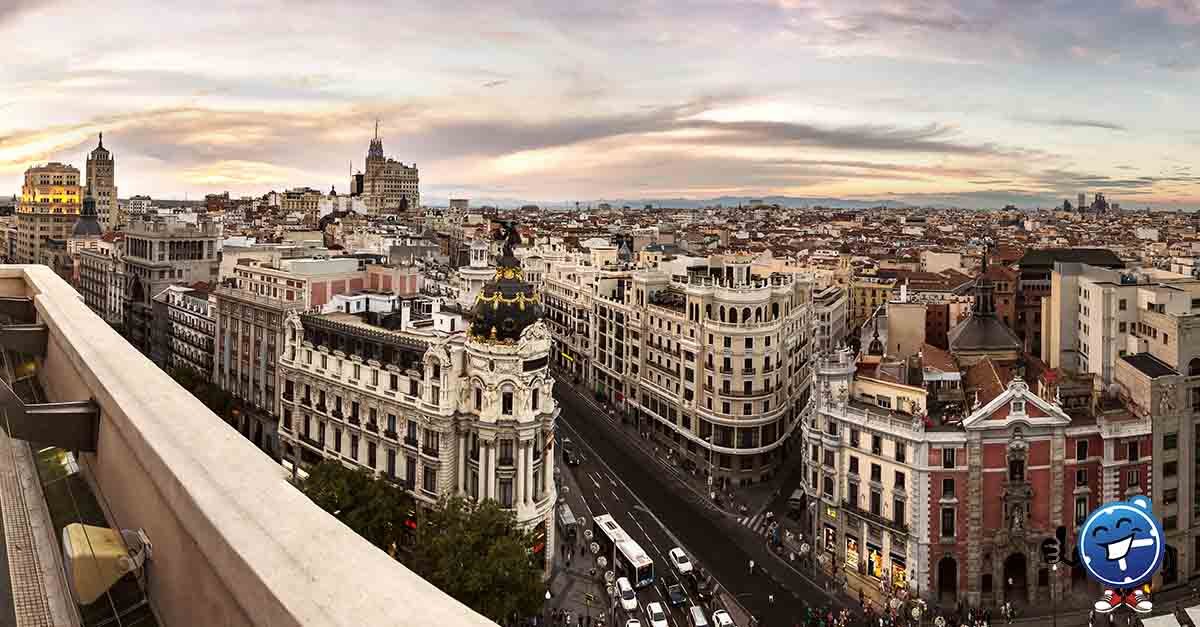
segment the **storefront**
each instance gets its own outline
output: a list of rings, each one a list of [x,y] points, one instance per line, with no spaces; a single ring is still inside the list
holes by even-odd
[[[859,572],[860,557],[858,541],[854,536],[847,535],[845,541],[845,569],[850,572]]]
[[[904,557],[893,553],[890,555],[891,565],[891,578],[893,590],[906,590],[908,585],[908,575]]]
[[[867,575],[876,579],[880,579],[884,578],[883,554],[880,547],[871,543],[867,543]]]
[[[837,548],[837,528],[828,523],[825,523],[824,528],[824,547],[827,552],[831,554],[836,554]]]

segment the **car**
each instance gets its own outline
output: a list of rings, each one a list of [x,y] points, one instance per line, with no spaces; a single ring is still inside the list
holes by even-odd
[[[676,547],[669,550],[669,558],[678,574],[685,575],[692,572],[693,566],[689,559],[681,548]]]
[[[727,611],[723,610],[716,610],[712,616],[713,619],[712,623],[713,627],[737,627]]]
[[[636,611],[638,604],[636,593],[629,581],[626,577],[621,577],[616,580],[616,588],[622,608],[628,612]]]
[[[579,466],[582,460],[582,457],[580,453],[576,451],[564,451],[563,455],[564,461],[567,465],[572,467]]]
[[[683,587],[680,583],[675,583],[668,586],[667,591],[669,605],[673,607],[677,607],[684,604],[687,600]]]
[[[624,627],[641,627],[641,622],[636,619],[628,619],[624,625]]]
[[[651,602],[645,606],[646,617],[649,623],[650,627],[668,627],[668,622],[667,615],[659,602]]]

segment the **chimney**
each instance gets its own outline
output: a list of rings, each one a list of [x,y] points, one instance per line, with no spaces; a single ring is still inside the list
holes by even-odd
[[[405,299],[401,304],[401,330],[409,330],[411,323],[411,301]]]

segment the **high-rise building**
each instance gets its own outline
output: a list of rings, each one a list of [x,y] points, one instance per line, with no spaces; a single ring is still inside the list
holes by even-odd
[[[65,241],[72,232],[81,208],[82,194],[79,169],[69,165],[54,162],[44,165],[31,167],[25,171],[21,200],[17,213],[17,227],[18,239],[15,249],[15,260],[19,263],[38,263],[42,255],[42,250],[49,239]]]
[[[166,366],[170,368],[187,368],[202,380],[209,380],[213,371],[214,338],[215,332],[215,306],[206,284],[198,284],[194,287],[179,285],[171,285],[154,298],[166,307],[168,321]]]
[[[366,170],[363,180],[362,193],[366,195],[368,211],[374,215],[404,212],[420,208],[419,175],[416,165],[408,165],[384,156],[382,141],[379,136],[377,123],[374,137],[371,142],[366,161]]]
[[[1077,210],[1082,212],[1086,210],[1086,193],[1080,192],[1077,198]]]
[[[98,145],[89,155],[86,162],[86,185],[90,190],[96,202],[96,211],[99,223],[103,227],[110,230],[124,223],[124,217],[120,215],[118,199],[118,192],[115,182],[115,160],[109,151],[103,146],[103,134],[100,133]]]

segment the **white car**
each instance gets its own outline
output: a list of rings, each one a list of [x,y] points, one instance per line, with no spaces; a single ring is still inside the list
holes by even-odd
[[[693,565],[680,547],[674,547],[669,552],[669,557],[674,567],[678,573],[682,575],[691,573],[693,569]]]
[[[667,616],[659,602],[651,602],[646,606],[646,614],[650,627],[668,627],[668,621]]]
[[[737,627],[727,611],[723,610],[715,611],[712,616],[713,622],[712,620],[713,627]]]
[[[624,625],[624,627],[641,627],[640,622],[636,619],[629,619]]]
[[[616,587],[622,608],[629,613],[635,611],[638,607],[638,603],[635,591],[626,577],[621,577],[616,580]]]

